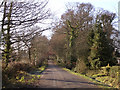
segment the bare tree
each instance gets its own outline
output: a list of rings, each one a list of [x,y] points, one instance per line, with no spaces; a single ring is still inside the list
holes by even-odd
[[[48,39],[44,36],[40,35],[36,35],[36,38],[35,36],[33,40],[32,38],[31,44],[32,42],[31,47],[31,53],[32,51],[31,56],[32,60],[32,64],[36,66],[37,64],[41,65],[45,60],[46,59],[48,58],[48,53],[49,43]]]
[[[68,58],[67,60],[70,60],[71,66],[68,67],[72,68],[70,67],[75,67],[75,66],[74,62],[75,64],[77,60],[77,56],[78,57],[80,56],[76,54],[78,53],[80,53],[78,52],[82,50],[78,50],[82,48],[79,47],[81,42],[83,43],[83,41],[86,45],[86,42],[84,38],[87,38],[87,34],[92,26],[93,24],[93,16],[92,12],[95,11],[92,9],[94,9],[92,5],[88,3],[84,4],[86,3],[79,4],[81,3],[77,3],[74,5],[76,6],[71,8],[67,7],[69,8],[66,13],[62,15],[63,26],[66,30],[64,31],[66,31],[67,45],[66,44],[67,51],[68,53],[66,54]],[[77,51],[76,49],[77,47]]]
[[[45,26],[43,29],[43,24],[45,24],[46,20],[50,19],[51,17],[50,18],[51,14],[49,9],[48,11],[46,8],[46,4],[47,6],[48,1],[41,1],[37,2],[32,2],[34,3],[26,2],[3,2],[4,6],[0,8],[2,9],[0,11],[3,15],[2,20],[0,21],[2,24],[1,23],[2,39],[2,44],[4,48],[3,49],[3,59],[6,61],[6,67],[10,59],[11,48],[16,42],[20,42],[25,44],[23,45],[29,46],[30,40],[38,33],[40,33],[46,30],[50,29],[50,27],[46,28]],[[36,24],[42,25],[37,29],[33,29],[35,30],[29,29],[32,28],[37,25]]]

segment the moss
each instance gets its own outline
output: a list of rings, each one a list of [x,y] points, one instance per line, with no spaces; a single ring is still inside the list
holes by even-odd
[[[93,77],[97,78],[98,77],[102,77],[106,75],[103,74],[96,74],[91,77]]]
[[[47,66],[42,66],[38,69],[41,71],[44,71],[46,67]]]

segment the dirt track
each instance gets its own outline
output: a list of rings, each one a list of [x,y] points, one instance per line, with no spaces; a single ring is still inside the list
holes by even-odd
[[[48,68],[43,72],[41,77],[39,81],[37,86],[39,86],[39,88],[98,88],[95,84],[90,81],[85,79],[82,77],[74,75],[66,71],[65,71],[56,65],[55,66],[51,60],[49,60],[48,63]]]

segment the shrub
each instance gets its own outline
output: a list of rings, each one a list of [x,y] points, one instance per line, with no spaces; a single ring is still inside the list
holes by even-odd
[[[104,74],[108,76],[111,68],[109,65],[109,64],[105,67],[101,67],[102,70],[100,71],[103,71]]]
[[[110,72],[109,72],[111,77],[116,78],[117,78],[117,72],[120,72],[118,70],[119,66],[113,66],[110,68]]]
[[[94,75],[99,74],[100,71],[98,70],[87,70],[86,73],[87,76],[92,77]]]
[[[31,67],[33,66],[31,65],[30,64],[26,62],[27,63],[23,62],[19,62],[21,61],[17,62],[13,62],[9,63],[8,67],[5,69],[5,64],[3,61],[2,65],[3,63],[2,68],[2,87],[5,87],[11,83],[11,81],[14,81],[15,77],[18,76],[19,71],[24,71],[28,72],[36,68]]]
[[[2,87],[8,84],[9,83],[9,79],[7,74],[6,74],[5,70],[2,70]]]
[[[85,62],[82,60],[78,60],[76,63],[76,68],[75,66],[74,71],[80,73],[84,74],[85,73],[87,68]]]
[[[110,82],[111,86],[116,87],[114,88],[118,88],[119,84],[119,68],[120,66],[115,66],[109,67],[111,66],[108,67],[107,65],[106,67],[102,67],[104,72],[104,74],[109,75],[109,76],[108,80],[107,78],[108,82]]]
[[[31,65],[29,63],[19,62],[11,62],[11,64],[10,62],[8,66],[5,70],[4,66],[4,62],[3,64],[2,71],[3,83],[16,76],[18,71],[27,71],[28,72],[32,70],[33,69]]]

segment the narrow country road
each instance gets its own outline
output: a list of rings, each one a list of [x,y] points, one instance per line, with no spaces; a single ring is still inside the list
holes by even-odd
[[[39,86],[41,88],[98,88],[95,84],[88,80],[83,78],[84,77],[77,76],[70,73],[66,71],[65,71],[61,68],[54,64],[52,60],[49,60],[48,63],[48,68],[43,72],[41,77],[39,81],[37,86]]]
[[[0,90],[2,87],[2,60],[0,58]]]

